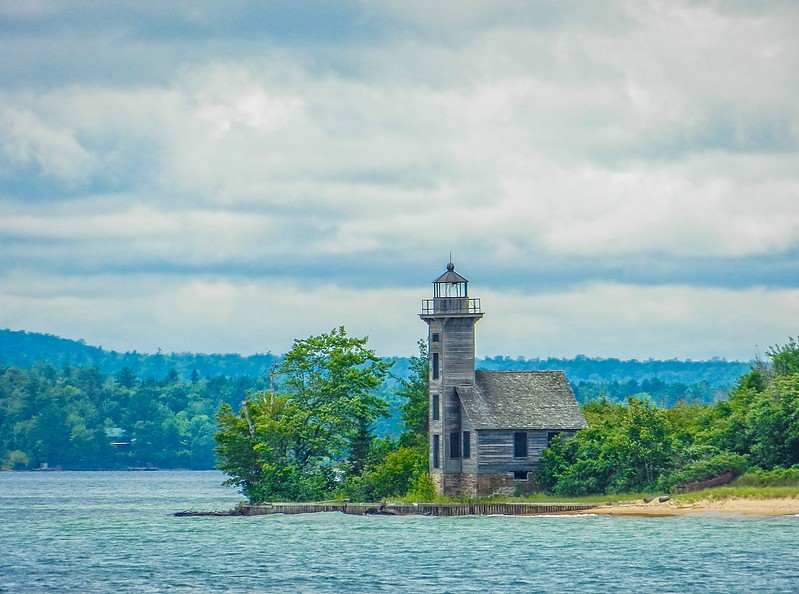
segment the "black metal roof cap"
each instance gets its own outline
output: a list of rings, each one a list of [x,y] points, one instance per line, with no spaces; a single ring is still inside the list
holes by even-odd
[[[444,283],[450,284],[459,283],[468,283],[467,279],[466,279],[454,271],[455,265],[451,262],[447,264],[447,271],[432,282],[435,284]]]

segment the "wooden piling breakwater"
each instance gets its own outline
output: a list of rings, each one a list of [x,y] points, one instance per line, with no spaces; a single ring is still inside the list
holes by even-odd
[[[591,503],[427,503],[379,503],[319,502],[300,503],[288,502],[274,502],[276,503],[253,504],[244,503],[229,512],[203,512],[188,511],[175,513],[179,516],[214,516],[225,515],[248,516],[279,514],[297,514],[331,512],[336,512],[353,515],[383,515],[406,516],[413,515],[442,516],[494,515],[525,516],[586,511],[598,506]]]

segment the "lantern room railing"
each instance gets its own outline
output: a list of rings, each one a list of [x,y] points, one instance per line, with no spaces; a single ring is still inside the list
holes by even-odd
[[[480,298],[452,297],[438,297],[440,298],[426,299],[422,300],[422,315],[449,314],[481,314]]]

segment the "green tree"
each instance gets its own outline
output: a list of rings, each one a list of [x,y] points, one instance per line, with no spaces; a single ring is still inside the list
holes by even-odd
[[[322,458],[310,456],[302,441],[306,429],[303,425],[304,413],[289,397],[263,392],[257,394],[243,402],[241,411],[237,416],[226,403],[220,409],[217,419],[220,429],[216,434],[218,467],[232,477],[226,483],[240,487],[244,495],[252,502],[284,500],[318,499],[333,489],[333,470]]]
[[[281,386],[303,413],[306,431],[302,441],[308,458],[316,456],[342,461],[345,476],[357,476],[362,472],[369,453],[369,444],[373,437],[372,424],[377,418],[388,415],[388,404],[373,392],[381,385],[391,365],[378,357],[373,350],[366,348],[368,338],[348,337],[344,326],[327,333],[296,341],[277,369]]]
[[[539,487],[558,494],[571,496],[604,493],[653,490],[663,473],[671,470],[674,442],[664,411],[645,401],[629,398],[626,404],[616,404],[605,399],[588,404],[584,407],[589,427],[567,440],[556,438],[543,453],[538,465],[536,474]]]
[[[429,379],[427,351],[424,341],[418,341],[419,356],[411,358],[408,379],[399,379],[398,396],[403,399],[399,407],[404,430],[397,441],[389,440],[375,440],[365,470],[359,477],[346,481],[342,488],[343,495],[354,499],[372,501],[414,493],[421,498],[429,498],[433,493],[428,469]]]
[[[785,345],[777,345],[770,347],[766,354],[770,357],[773,371],[777,377],[799,373],[799,342],[794,338],[789,338]]]
[[[296,341],[276,371],[278,395],[271,390],[246,398],[238,415],[226,404],[216,416],[221,430],[216,434],[218,466],[231,476],[230,483],[238,485],[251,501],[314,499],[331,494],[340,476],[346,483],[361,476],[369,463],[375,446],[371,423],[388,412],[388,404],[375,394],[391,366],[366,347],[368,338],[351,338],[341,326],[328,333]]]
[[[424,341],[420,340],[417,344],[419,352],[418,356],[411,357],[408,379],[399,379],[400,389],[397,394],[404,399],[400,407],[402,424],[406,432],[420,441],[426,444],[428,440],[429,420],[429,367],[427,347]]]
[[[764,469],[769,470],[779,466],[786,467],[799,463],[799,372],[775,378],[764,392],[758,394],[753,403],[747,418],[747,425],[752,443],[751,450],[752,462]]]

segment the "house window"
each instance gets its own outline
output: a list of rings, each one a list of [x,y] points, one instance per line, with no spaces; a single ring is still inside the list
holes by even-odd
[[[440,338],[440,334],[436,332],[433,332],[431,336],[431,341],[435,343],[439,342]]]
[[[526,458],[528,455],[528,447],[527,432],[514,432],[514,458]]]
[[[450,448],[449,453],[451,459],[458,459],[461,455],[461,451],[460,432],[450,432]]]
[[[432,394],[432,406],[431,404],[432,412],[432,420],[440,420],[440,399],[439,394]]]
[[[465,459],[469,459],[471,456],[471,450],[470,431],[464,431],[462,435],[462,457]]]
[[[547,433],[547,447],[549,447],[553,439],[559,435],[561,433],[558,431],[552,431]]]
[[[433,435],[433,468],[440,468],[440,435]]]
[[[434,352],[431,357],[432,379],[434,380],[439,379],[439,354]]]
[[[513,475],[514,480],[519,481],[524,481],[528,480],[528,472],[526,471],[515,471],[514,470]]]

